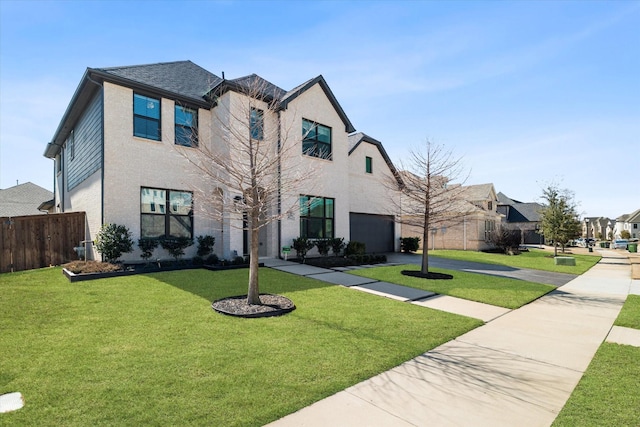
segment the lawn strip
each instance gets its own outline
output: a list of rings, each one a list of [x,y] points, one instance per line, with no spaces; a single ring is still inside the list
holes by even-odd
[[[350,271],[353,274],[381,281],[393,283],[469,300],[512,309],[518,308],[553,290],[555,286],[482,274],[433,268],[430,271],[454,275],[452,280],[430,280],[402,275],[401,270],[416,270],[420,268],[415,265],[401,265],[397,266],[379,267]]]
[[[20,391],[26,399],[24,409],[2,415],[2,421],[11,425],[68,426],[101,425],[190,425],[261,426],[417,356],[482,324],[477,320],[390,300],[270,269],[260,269],[261,292],[283,294],[294,302],[298,309],[282,317],[244,320],[215,313],[210,306],[214,299],[246,293],[247,270],[219,271],[191,270],[69,283],[58,268],[0,275],[0,328],[3,332],[0,349],[0,393]]]
[[[637,329],[640,329],[640,295],[629,294],[623,306],[619,315],[614,324],[614,325],[619,326]]]
[[[587,427],[591,426],[603,427],[636,426],[640,425],[640,384],[638,380],[640,376],[640,348],[636,347],[609,343],[603,343],[571,396],[553,424],[554,427],[575,426]]]
[[[472,251],[450,250],[429,250],[429,256],[499,265],[522,268],[580,275],[588,270],[600,260],[602,256],[596,255],[563,254],[559,251],[558,256],[569,256],[576,259],[576,266],[555,265],[552,253],[547,251],[532,249],[517,255],[510,255]]]

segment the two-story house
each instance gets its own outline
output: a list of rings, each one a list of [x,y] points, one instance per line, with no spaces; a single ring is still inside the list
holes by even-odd
[[[234,161],[237,148],[229,134],[241,117],[236,113],[248,95],[242,89],[255,82],[262,83],[264,95],[246,118],[251,138],[262,139],[260,132],[278,134],[278,142],[288,140],[297,144],[297,154],[285,160],[312,177],[299,188],[278,188],[279,204],[300,206],[260,230],[260,256],[274,257],[298,235],[313,238],[344,237],[346,241],[363,236],[350,232],[357,229],[358,214],[389,218],[393,213],[379,193],[378,173],[392,174],[393,167],[380,143],[350,144],[349,136],[355,129],[321,75],[287,92],[255,75],[230,80],[217,76],[189,61],[134,66],[87,69],[44,155],[55,160],[54,203],[56,212],[83,211],[87,212],[87,237],[93,240],[103,223],[127,225],[134,239],[210,235],[216,238],[215,251],[221,258],[246,253],[250,238],[241,217],[209,215],[216,210],[217,194],[225,194],[226,200],[241,200],[243,194],[233,194],[195,166],[190,157],[201,151],[226,152],[230,161]],[[394,224],[393,234],[385,231],[386,249],[397,249],[397,228]],[[360,162],[376,171],[359,176],[351,172],[353,162]],[[358,197],[366,193],[365,200],[378,203],[353,201],[352,180],[358,187]],[[139,259],[138,249],[124,256],[125,261]],[[194,245],[185,254],[190,257],[196,252]],[[89,250],[90,258],[98,256]]]

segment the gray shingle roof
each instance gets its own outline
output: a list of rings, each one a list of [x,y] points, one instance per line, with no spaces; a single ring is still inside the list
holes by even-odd
[[[43,214],[47,212],[38,211],[38,208],[42,203],[53,198],[53,193],[41,187],[30,182],[21,184],[5,189],[0,189],[0,217],[8,217]]]
[[[214,87],[223,81],[221,78],[190,61],[178,61],[153,64],[92,69],[94,70],[125,79],[141,84],[164,90],[185,97],[201,100]]]

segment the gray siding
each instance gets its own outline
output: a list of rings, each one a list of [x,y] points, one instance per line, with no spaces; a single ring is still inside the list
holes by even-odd
[[[101,168],[102,160],[103,118],[103,108],[102,91],[98,91],[91,101],[82,115],[76,124],[72,135],[68,138],[65,152],[66,156],[66,165],[68,166],[67,179],[68,190],[71,190]],[[71,160],[71,138],[74,138],[74,158]]]

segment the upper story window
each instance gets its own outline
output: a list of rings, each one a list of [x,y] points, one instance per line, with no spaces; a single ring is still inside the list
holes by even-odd
[[[250,135],[252,139],[261,140],[264,138],[264,114],[263,110],[251,108],[250,119]]]
[[[160,119],[160,103],[159,99],[152,98],[134,93],[134,136],[160,141],[160,134],[161,126]]]
[[[303,154],[310,156],[331,160],[332,156],[331,131],[331,128],[305,119],[303,119],[302,128],[303,142],[302,147]]]
[[[372,173],[372,158],[367,156],[365,158],[365,172],[368,173]]]
[[[489,201],[488,204],[488,210],[491,211],[493,210],[493,205],[492,201]]]
[[[197,123],[198,115],[197,110],[179,105],[175,105],[175,144],[190,147],[194,147],[198,145],[198,140]]]

